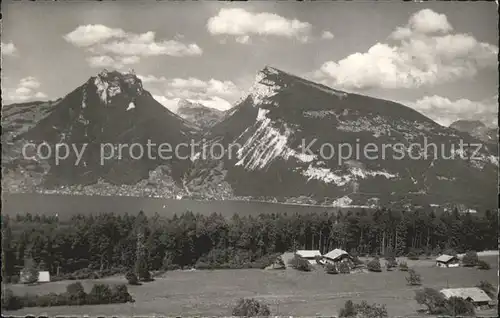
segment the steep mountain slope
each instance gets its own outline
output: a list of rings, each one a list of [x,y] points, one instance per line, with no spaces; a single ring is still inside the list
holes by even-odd
[[[392,102],[355,94],[350,94],[317,84],[267,66],[258,75],[247,97],[232,109],[224,120],[213,127],[209,133],[207,146],[221,143],[226,151],[223,160],[205,160],[199,153],[186,182],[188,188],[195,192],[211,192],[224,180],[229,186],[233,195],[267,199],[275,197],[282,201],[299,198],[301,202],[332,202],[341,205],[391,204],[401,206],[409,204],[463,204],[471,207],[488,206],[493,208],[496,204],[498,160],[487,146],[483,147],[475,159],[468,160],[460,158],[459,143],[478,143],[477,139],[449,128],[443,127],[411,108]],[[417,143],[422,147],[434,143],[437,147],[429,146],[426,158],[414,159],[421,151],[411,143]],[[354,154],[348,157],[347,145],[341,153],[346,158],[339,163],[339,144],[349,144]],[[365,147],[379,149],[363,155]],[[444,159],[443,156],[455,155],[455,159]],[[311,144],[310,153],[303,148]],[[331,157],[332,148],[336,153]]]
[[[38,173],[43,171],[42,179],[44,188],[63,185],[87,185],[102,181],[117,185],[132,184],[151,177],[151,173],[165,173],[167,177],[181,182],[182,172],[186,169],[187,161],[169,157],[179,143],[188,143],[196,129],[186,121],[169,111],[155,100],[150,93],[143,89],[141,80],[133,74],[104,71],[95,76],[53,105],[50,113],[25,132],[15,137],[13,147],[18,151],[28,140],[38,144],[45,142],[51,146],[52,156],[46,160],[35,159]],[[68,157],[57,162],[54,156],[54,150],[59,142],[70,146],[70,152]],[[18,158],[6,165],[8,172],[26,170],[26,166],[22,164],[24,160]],[[158,144],[168,143],[172,150],[163,153],[163,159],[158,153]],[[75,164],[78,158],[74,150],[81,151],[87,145],[79,162]],[[179,155],[187,155],[188,150],[179,148]],[[12,154],[17,151],[11,149]]]
[[[458,120],[450,125],[449,127],[455,129],[459,131],[468,133],[472,136],[481,140],[486,143],[498,144],[498,129],[494,128],[488,127],[480,121],[474,120]]]
[[[178,108],[176,114],[188,121],[192,123],[198,127],[203,130],[207,130],[214,125],[220,121],[223,117],[225,112],[209,107],[203,105],[199,103],[191,102],[185,99],[181,99],[178,103]]]

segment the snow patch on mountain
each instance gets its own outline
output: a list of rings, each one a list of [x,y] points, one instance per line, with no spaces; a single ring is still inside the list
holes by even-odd
[[[386,177],[388,179],[396,178],[399,175],[389,173],[385,171],[372,171],[364,169],[358,168],[350,168],[347,174],[342,175],[334,173],[330,169],[326,168],[314,167],[310,164],[307,169],[302,172],[303,175],[308,178],[308,181],[314,179],[322,181],[326,183],[333,183],[338,186],[344,186],[349,183],[359,178],[361,179],[365,179],[369,177],[382,176]]]
[[[274,75],[278,74],[277,71],[271,68],[266,68],[257,74],[254,83],[251,87],[248,94],[252,99],[255,105],[260,104],[272,97],[276,95],[279,91],[286,87],[280,85],[274,81],[268,78],[269,74]]]
[[[238,161],[235,165],[242,166],[246,169],[253,170],[258,169],[262,169],[267,166],[278,157],[288,160],[291,156],[303,162],[310,162],[314,160],[315,156],[297,152],[296,150],[290,148],[288,145],[289,138],[293,132],[287,125],[283,125],[283,132],[272,126],[272,119],[265,117],[269,110],[260,108],[258,112],[255,124],[257,127],[253,135],[248,138],[242,147],[237,151]],[[235,143],[247,132],[247,130],[239,136]]]
[[[130,102],[126,110],[127,111],[135,108],[136,107],[133,101],[131,102]]]
[[[343,186],[347,184],[350,180],[347,176],[341,176],[334,173],[329,169],[325,168],[313,167],[311,164],[306,170],[301,173],[306,177],[308,177],[308,181],[314,179],[322,181],[326,183],[333,183],[338,186]]]
[[[265,109],[259,108],[258,113],[256,120],[258,121],[262,121],[266,118],[266,114],[270,113],[269,112],[269,110]]]
[[[323,118],[331,116],[335,116],[338,120],[339,115],[333,110],[316,110],[314,111],[304,111],[303,114],[304,117],[313,118],[319,118],[323,119]]]
[[[398,177],[398,175],[396,174],[392,174],[385,171],[369,171],[364,169],[358,168],[351,168],[350,171],[353,176],[355,176],[359,177],[363,179],[367,178],[369,176],[373,177],[378,176],[383,176],[389,179]]]
[[[105,81],[102,80],[100,76],[97,76],[94,81],[94,85],[96,86],[97,90],[98,91],[96,91],[100,99],[103,103],[107,104],[108,100],[107,97],[107,93],[109,85],[109,83]]]

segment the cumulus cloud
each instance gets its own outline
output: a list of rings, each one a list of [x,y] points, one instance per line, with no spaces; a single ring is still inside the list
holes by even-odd
[[[144,83],[151,86],[149,89],[154,92],[157,100],[165,106],[173,111],[179,99],[186,99],[190,101],[200,103],[206,106],[221,110],[225,110],[231,108],[231,103],[240,97],[240,91],[232,81],[223,81],[215,79],[211,79],[206,81],[196,78],[174,78],[168,79],[164,77],[158,77],[151,75],[137,75]]]
[[[99,56],[92,56],[87,58],[87,61],[90,67],[97,68],[104,68],[108,67],[118,69],[125,67],[126,65],[135,64],[139,62],[140,58],[136,56],[117,57],[113,57],[105,55]]]
[[[19,83],[20,87],[31,89],[36,89],[40,87],[40,82],[34,77],[30,76],[28,77],[22,78]]]
[[[478,101],[474,101],[467,99],[450,100],[450,98],[434,95],[432,96],[426,96],[414,102],[408,101],[402,101],[403,104],[411,107],[444,126],[448,126],[455,121],[463,119],[466,120],[478,120],[489,126],[498,126],[498,95],[491,98]]]
[[[240,8],[231,8],[229,9],[221,9],[216,16],[211,17],[207,23],[207,29],[213,35],[228,35],[235,36],[237,41],[241,43],[247,43],[248,39],[244,36],[258,35],[263,36],[269,35],[274,36],[279,36],[289,38],[295,38],[303,42],[307,41],[312,28],[311,24],[307,22],[303,22],[296,19],[288,19],[279,15],[265,12],[259,13],[250,12]]]
[[[8,102],[24,102],[36,99],[46,99],[48,96],[44,93],[38,90],[40,83],[35,77],[30,76],[21,79],[15,88],[6,88],[2,97],[4,99]]]
[[[324,31],[321,36],[322,39],[326,39],[327,40],[332,39],[334,38],[334,34],[332,32],[328,31]]]
[[[16,56],[18,51],[15,45],[11,42],[7,43],[1,42],[1,52],[3,56]]]
[[[198,56],[203,53],[202,49],[195,43],[186,44],[179,41],[183,36],[178,35],[172,40],[156,40],[156,36],[155,32],[150,31],[143,33],[137,33],[127,32],[119,28],[112,28],[99,24],[79,26],[71,32],[63,36],[66,41],[93,54],[87,61],[91,67],[102,67],[98,65],[110,67],[120,68],[126,65],[139,63],[141,58],[153,56],[170,56],[174,57],[191,56]]]
[[[92,25],[83,25],[79,26],[71,32],[63,36],[65,40],[74,45],[80,47],[88,47],[105,41],[110,39],[114,37],[125,37],[126,35],[125,31],[119,28],[110,28],[104,25],[98,24]]]
[[[363,89],[375,87],[388,88],[413,88],[450,82],[465,78],[473,78],[481,69],[497,67],[498,46],[477,41],[472,35],[459,33],[453,34],[449,33],[453,30],[445,15],[425,9],[413,14],[406,26],[397,28],[389,37],[396,44],[377,43],[363,53],[358,52],[350,55],[339,61],[327,61],[314,73],[313,77],[327,84],[348,89]]]

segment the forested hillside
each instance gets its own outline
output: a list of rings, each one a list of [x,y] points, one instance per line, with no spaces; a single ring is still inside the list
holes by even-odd
[[[373,213],[359,212],[312,214],[306,215],[262,214],[257,217],[239,217],[236,213],[230,220],[216,213],[209,216],[197,215],[189,212],[170,218],[163,218],[158,215],[148,219],[141,211],[137,216],[112,214],[88,215],[76,215],[68,222],[59,221],[56,217],[20,215],[14,218],[2,217],[2,277],[16,275],[27,259],[33,259],[38,266],[52,272],[69,273],[84,269],[101,270],[108,269],[127,269],[135,266],[137,246],[145,246],[145,256],[150,270],[170,269],[205,264],[215,268],[235,268],[248,267],[253,262],[267,256],[299,248],[319,249],[324,253],[334,248],[342,248],[359,254],[404,255],[410,252],[420,254],[437,254],[446,249],[453,249],[458,253],[470,250],[497,249],[498,223],[497,215],[489,211],[481,214],[460,214],[456,211],[437,215],[420,211],[402,213],[388,210],[378,210]]]

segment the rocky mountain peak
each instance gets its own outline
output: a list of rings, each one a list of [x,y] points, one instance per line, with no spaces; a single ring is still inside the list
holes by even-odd
[[[135,74],[133,70],[127,72],[121,73],[117,71],[109,71],[105,69],[96,75],[98,76],[91,77],[87,83],[84,99],[82,102],[82,107],[85,108],[86,104],[85,96],[89,93],[88,86],[93,86],[94,89],[100,100],[106,105],[112,104],[118,100],[121,102],[127,101],[128,109],[135,107],[134,102],[135,98],[143,94],[144,92],[142,82]]]

